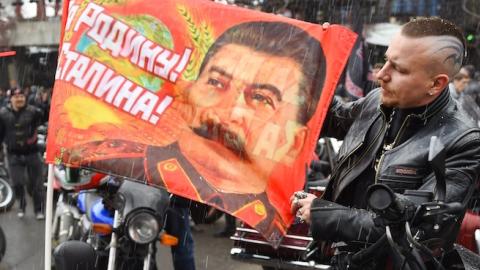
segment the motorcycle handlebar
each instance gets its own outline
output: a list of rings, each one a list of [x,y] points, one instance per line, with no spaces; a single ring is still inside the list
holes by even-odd
[[[464,208],[462,204],[458,202],[445,203],[440,201],[426,202],[419,204],[414,203],[406,196],[394,193],[388,186],[381,184],[376,184],[369,187],[367,191],[367,203],[372,210],[377,213],[380,219],[384,220],[383,225],[406,223],[408,228],[409,223],[418,218],[421,224],[423,218],[438,217],[437,220],[442,220],[441,216],[455,215],[462,212]],[[370,260],[382,249],[389,244],[387,235],[385,234],[372,245],[353,254],[349,259],[352,265],[361,265]],[[395,226],[389,229],[402,229],[402,226]]]

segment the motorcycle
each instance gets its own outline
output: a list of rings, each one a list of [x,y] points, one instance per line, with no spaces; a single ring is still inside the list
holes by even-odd
[[[173,245],[177,244],[177,239],[163,232],[165,217],[169,204],[170,195],[163,189],[148,186],[144,184],[110,176],[106,176],[98,182],[98,186],[94,189],[82,189],[77,195],[77,208],[82,215],[80,219],[80,237],[76,240],[67,241],[59,245],[54,252],[55,265],[57,269],[100,269],[117,270],[136,269],[151,270],[156,269],[155,255],[156,251],[156,240],[166,245]],[[78,255],[84,258],[78,261]]]
[[[53,184],[55,205],[53,217],[52,232],[52,238],[53,248],[64,242],[71,240],[78,240],[80,237],[80,223],[82,215],[77,206],[78,189],[85,189],[87,184],[92,185],[98,184],[106,175],[86,170],[79,170],[67,168],[63,166],[59,165],[53,167],[54,180]]]
[[[4,167],[0,167],[4,169],[0,171],[0,212],[5,212],[9,210],[13,206],[14,202],[14,195],[13,190],[9,183],[2,177],[8,177],[6,169]],[[3,230],[0,226],[0,262],[1,262],[5,254],[7,244],[5,235]]]
[[[1,176],[0,177],[0,212],[4,212],[10,210],[10,209],[13,205],[15,201],[14,198],[14,194],[13,190],[11,186],[6,179]]]
[[[328,269],[328,259],[330,254],[323,254],[320,249],[316,247],[316,243],[313,238],[309,235],[309,227],[304,223],[294,222],[289,228],[280,245],[276,250],[254,229],[243,223],[237,228],[235,233],[231,238],[234,242],[231,251],[231,257],[236,260],[261,265],[264,270],[283,269]],[[321,138],[318,142],[315,151],[315,156],[308,171],[305,190],[318,196],[322,195],[328,183],[328,176],[333,168],[335,155],[338,151],[341,142],[328,138]]]
[[[231,239],[235,241],[230,255],[233,259],[261,265],[265,270],[282,269],[366,269],[366,263],[387,247],[394,251],[394,259],[391,263],[395,269],[479,269],[480,263],[480,255],[455,243],[453,252],[446,253],[440,258],[433,256],[434,252],[422,242],[421,236],[425,234],[424,228],[433,228],[438,231],[442,228],[445,223],[454,222],[457,212],[462,210],[463,206],[458,203],[445,203],[444,161],[442,157],[442,148],[437,139],[432,139],[430,150],[430,162],[434,170],[437,181],[437,186],[434,194],[420,194],[414,191],[405,193],[411,195],[407,198],[418,202],[420,198],[424,199],[418,207],[411,211],[416,214],[410,219],[391,220],[391,212],[397,212],[397,216],[402,216],[402,211],[405,207],[388,186],[376,184],[370,187],[367,193],[368,204],[377,214],[387,233],[378,242],[367,247],[356,253],[339,253],[338,246],[331,246],[327,242],[317,243],[309,234],[308,224],[300,223],[293,223],[276,251],[253,229],[242,224]],[[469,234],[477,235],[480,227],[470,226]],[[308,190],[314,193],[321,193],[324,187]],[[465,236],[465,231],[461,231],[459,239]],[[471,244],[473,237],[467,237]],[[428,264],[425,264],[424,258],[428,258]]]
[[[39,151],[39,152],[44,153],[46,150],[47,135],[48,129],[48,122],[38,126],[37,129],[37,144]]]

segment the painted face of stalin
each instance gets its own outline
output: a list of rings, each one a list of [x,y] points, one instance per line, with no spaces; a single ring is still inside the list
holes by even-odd
[[[300,96],[300,87],[303,77],[300,64],[289,57],[276,56],[254,50],[246,46],[235,44],[227,44],[218,50],[209,60],[196,82],[191,85],[188,91],[187,101],[196,107],[196,115],[192,125],[194,129],[198,134],[215,142],[214,147],[223,152],[225,156],[231,156],[232,152],[241,162],[254,164],[262,174],[269,175],[274,166],[279,162],[291,164],[301,150],[306,136],[306,127],[298,122],[298,113],[304,102]]]

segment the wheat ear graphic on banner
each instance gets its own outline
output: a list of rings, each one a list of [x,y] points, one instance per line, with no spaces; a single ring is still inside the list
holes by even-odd
[[[191,13],[185,6],[181,5],[177,5],[177,9],[180,14],[184,19],[187,25],[188,31],[192,44],[195,48],[193,55],[190,62],[185,70],[182,77],[186,80],[191,81],[195,80],[198,74],[202,61],[204,57],[208,51],[209,47],[213,44],[214,40],[213,35],[213,30],[211,26],[206,21],[202,21],[199,26],[195,21]]]

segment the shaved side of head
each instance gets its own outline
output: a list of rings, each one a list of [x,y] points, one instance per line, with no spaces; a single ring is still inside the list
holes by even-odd
[[[412,38],[424,38],[430,48],[428,52],[431,56],[431,72],[438,73],[438,72],[447,74],[450,79],[460,70],[465,56],[465,39],[460,29],[454,24],[447,20],[436,18],[421,18],[406,23],[402,28],[401,33],[406,36]]]
[[[438,73],[446,73],[451,80],[454,75],[458,73],[462,66],[464,53],[463,50],[463,44],[456,37],[446,36],[431,36],[425,38],[425,42],[429,48],[428,53],[431,57],[432,62],[429,65],[431,72]]]

